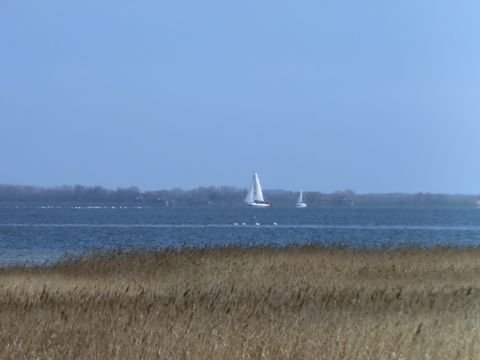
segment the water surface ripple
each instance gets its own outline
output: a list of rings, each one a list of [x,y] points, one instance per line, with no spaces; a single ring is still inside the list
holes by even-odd
[[[327,246],[344,246],[356,248],[400,247],[411,246],[429,247],[434,246],[475,247],[480,246],[480,210],[473,209],[337,208],[278,209],[224,208],[169,208],[130,206],[112,206],[107,204],[103,206],[0,206],[0,265],[52,263],[67,255],[80,255],[93,250],[132,249],[151,249],[237,245],[250,246],[322,245]]]

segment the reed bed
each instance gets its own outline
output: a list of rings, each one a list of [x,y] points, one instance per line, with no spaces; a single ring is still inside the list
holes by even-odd
[[[35,268],[16,267],[0,269],[0,346],[2,359],[307,359],[478,359],[480,352],[480,249],[412,249],[392,251],[358,251],[306,247],[282,249],[249,249],[235,248],[137,253],[98,254],[83,259],[69,260],[51,267]]]

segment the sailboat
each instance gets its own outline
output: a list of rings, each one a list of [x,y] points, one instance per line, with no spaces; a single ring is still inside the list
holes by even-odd
[[[248,190],[247,197],[246,195],[245,202],[246,204],[252,207],[271,207],[271,203],[265,201],[260,183],[259,178],[257,173],[255,172],[252,179],[252,182]]]
[[[298,197],[296,205],[296,208],[306,208],[307,206],[308,205],[304,202],[303,197],[303,191],[300,191],[299,197]]]

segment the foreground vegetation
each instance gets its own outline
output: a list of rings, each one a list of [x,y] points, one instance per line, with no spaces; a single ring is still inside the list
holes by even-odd
[[[111,358],[122,359],[172,358],[179,359],[445,359],[476,359],[480,353],[480,250],[458,250],[450,249],[367,252],[338,249],[296,248],[290,249],[227,249],[174,252],[98,255],[86,259],[66,262],[49,268],[9,268],[0,270],[0,347],[3,359],[72,358],[97,359]]]

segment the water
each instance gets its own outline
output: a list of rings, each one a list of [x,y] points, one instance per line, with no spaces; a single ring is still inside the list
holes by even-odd
[[[188,209],[106,205],[97,206],[0,206],[0,265],[21,264],[43,264],[55,262],[64,257],[81,255],[93,250],[134,249],[151,249],[237,245],[318,245],[363,248],[418,246],[423,247],[439,246],[470,247],[480,247],[480,209],[466,209],[342,208],[275,209],[227,208]]]

